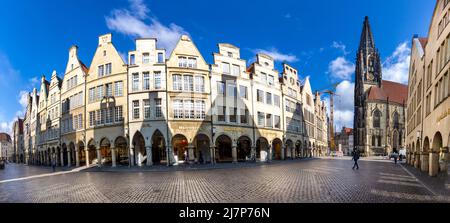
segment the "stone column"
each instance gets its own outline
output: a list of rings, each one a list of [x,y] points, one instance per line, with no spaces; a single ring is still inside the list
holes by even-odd
[[[67,153],[68,161],[68,165],[66,166],[71,167],[71,150],[68,150]]]
[[[414,167],[416,168],[420,168],[420,153],[419,152],[415,152],[415,155],[416,159],[415,157]]]
[[[86,163],[86,167],[89,167],[91,164],[90,165],[89,152],[87,148],[85,150],[85,157]]]
[[[431,151],[429,155],[429,176],[431,176],[433,177],[438,175],[439,168],[438,164],[439,160],[439,154],[434,151]]]
[[[102,166],[102,161],[101,152],[100,148],[97,148],[96,153],[97,151],[97,157],[98,163],[97,161],[97,166],[100,167]]]
[[[76,167],[79,167],[80,165],[79,154],[79,150],[78,151],[76,148],[75,153],[76,158],[75,156],[76,162]]]
[[[421,171],[426,172],[430,171],[429,170],[429,153],[427,152],[422,152],[421,156],[420,160],[421,158]]]
[[[166,146],[167,150],[167,165],[170,166],[172,165],[174,160],[175,160],[174,155],[172,151],[171,145],[170,144]]]
[[[111,148],[112,158],[112,167],[116,167],[117,166],[116,162],[117,164],[116,159],[116,148]]]
[[[214,164],[215,164],[215,146],[210,146],[210,151],[211,163]]]
[[[238,146],[234,145],[232,147],[232,153],[233,163],[237,163],[238,162],[237,155],[237,147]]]
[[[188,146],[188,152],[189,164],[194,164],[195,160],[194,147],[191,143]]]
[[[130,155],[129,159],[131,163],[131,166],[135,166],[134,153],[134,148],[132,147],[129,148],[129,153]]]
[[[448,151],[449,153],[449,148],[447,147],[443,147],[445,148],[441,148],[441,157],[439,163],[440,171],[443,172],[447,172],[448,166],[447,168],[447,164],[449,160],[449,156]]]
[[[406,151],[406,164],[408,164],[409,166],[410,162],[410,158],[409,151]]]
[[[63,155],[64,155],[63,149],[60,149],[60,159],[61,161],[60,166],[63,167],[64,165],[64,159]]]
[[[146,165],[149,166],[153,166],[153,161],[152,152],[152,148],[151,146],[147,146],[146,148],[147,156],[147,160]]]
[[[268,148],[266,161],[271,162],[272,160],[272,151],[273,153],[272,149],[272,145],[269,145]]]
[[[252,146],[251,150],[251,154],[253,155],[251,155],[252,161],[256,161],[256,146]]]
[[[282,145],[281,148],[281,160],[284,160],[285,158],[285,150],[286,150],[284,145]]]

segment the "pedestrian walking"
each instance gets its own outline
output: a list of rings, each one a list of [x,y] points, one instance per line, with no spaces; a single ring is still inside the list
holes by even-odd
[[[360,157],[359,152],[360,151],[353,151],[352,158],[353,162],[354,160],[354,165],[352,169],[354,170],[356,166],[357,169],[359,169],[358,161]]]
[[[393,155],[394,157],[394,161],[396,165],[397,163],[398,155],[397,151],[394,151]]]

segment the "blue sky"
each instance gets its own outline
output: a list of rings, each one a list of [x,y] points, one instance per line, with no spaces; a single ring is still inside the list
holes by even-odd
[[[48,79],[54,69],[61,75],[64,71],[70,45],[78,45],[81,60],[89,66],[97,45],[97,37],[105,33],[113,32],[113,42],[122,54],[134,49],[134,38],[142,36],[159,38],[160,46],[170,49],[181,33],[190,35],[207,61],[212,64],[212,53],[217,51],[217,43],[224,42],[231,43],[241,48],[241,57],[247,60],[253,60],[256,52],[265,52],[271,54],[277,61],[277,67],[281,70],[280,63],[285,61],[299,69],[301,78],[310,77],[313,90],[324,90],[336,83],[340,83],[337,90],[340,96],[336,100],[336,127],[352,125],[354,66],[355,52],[358,46],[364,16],[369,16],[376,44],[380,51],[383,61],[384,78],[406,83],[409,63],[410,41],[414,33],[426,37],[434,7],[435,1],[423,0],[336,0],[292,1],[282,0],[242,1],[238,0],[214,1],[114,0],[88,0],[70,1],[48,0],[44,1],[18,0],[13,3],[0,8],[0,77],[0,131],[9,131],[13,118],[23,114],[24,107],[24,92],[31,91],[33,87],[39,87],[40,77],[45,74]]]

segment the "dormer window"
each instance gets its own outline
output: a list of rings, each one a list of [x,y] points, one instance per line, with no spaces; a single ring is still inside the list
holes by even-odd
[[[164,63],[164,57],[163,53],[158,53],[158,63]]]
[[[135,65],[135,54],[131,54],[130,57],[130,65]]]
[[[263,63],[266,65],[264,66],[269,66],[269,63],[267,62]]]
[[[228,52],[228,57],[233,57],[233,54],[230,52]]]
[[[106,56],[107,52],[106,54],[106,50],[103,51],[103,56]]]

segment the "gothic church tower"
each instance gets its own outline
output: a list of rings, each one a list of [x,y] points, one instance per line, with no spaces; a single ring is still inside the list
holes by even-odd
[[[382,79],[382,71],[380,57],[378,50],[375,48],[375,44],[368,17],[366,15],[361,36],[359,48],[357,54],[355,76],[355,92],[354,96],[355,106],[355,112],[354,125],[355,133],[354,137],[355,143],[354,145],[362,151],[367,142],[366,141],[366,123],[365,123],[367,112],[365,108],[366,101],[369,89],[374,86],[381,87]]]

